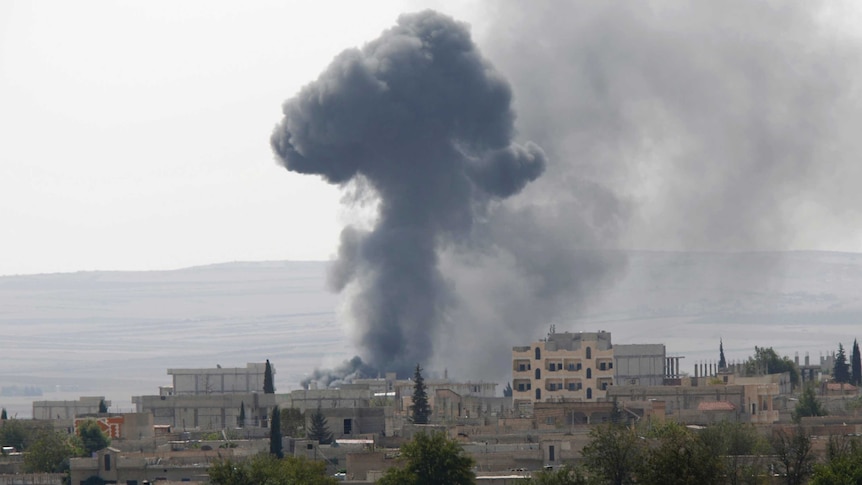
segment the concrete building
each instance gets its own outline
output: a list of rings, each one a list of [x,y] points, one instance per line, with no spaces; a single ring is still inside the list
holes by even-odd
[[[168,369],[167,374],[173,376],[173,388],[160,388],[160,395],[172,394],[178,396],[189,395],[226,394],[244,394],[263,391],[264,378],[266,363],[247,363],[245,368],[224,368],[220,367],[195,369]],[[271,366],[273,375],[275,375],[275,367]]]
[[[648,385],[661,385],[667,376],[668,369],[664,344],[637,344],[613,346],[610,332],[557,333],[552,329],[546,339],[535,342],[529,346],[513,347],[513,376],[512,381],[514,406],[519,412],[528,414],[533,403],[544,402],[578,401],[587,402],[604,400],[609,387],[618,383]]]
[[[269,412],[276,403],[275,394],[253,393],[240,393],[196,395],[133,396],[132,400],[138,413],[152,413],[155,425],[167,425],[178,431],[195,429],[206,430],[218,430],[239,427],[238,419],[242,408],[245,407],[245,427],[268,427]]]
[[[40,420],[74,420],[77,416],[87,414],[98,414],[101,402],[103,402],[107,408],[112,404],[102,396],[81,396],[78,401],[35,401],[32,403],[33,415],[33,419]]]

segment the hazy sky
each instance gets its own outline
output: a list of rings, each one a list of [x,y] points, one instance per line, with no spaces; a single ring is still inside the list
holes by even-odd
[[[312,177],[289,173],[276,164],[268,141],[281,115],[281,104],[314,78],[345,48],[360,46],[394,24],[399,14],[431,6],[462,18],[471,14],[470,2],[457,2],[457,8],[432,2],[148,1],[13,1],[0,2],[0,239],[0,274],[107,269],[159,269],[227,261],[281,259],[326,259],[336,252],[340,228],[349,215],[340,213],[340,191]]]
[[[859,15],[845,7],[813,8],[803,1],[773,10],[768,3],[741,2],[701,9],[674,3],[583,2],[583,9],[552,2],[512,4],[454,1],[292,2],[146,1],[0,1],[0,248],[0,274],[109,269],[161,269],[228,261],[282,259],[326,259],[336,253],[341,228],[357,215],[342,208],[340,190],[314,177],[290,173],[276,164],[268,141],[285,101],[318,76],[339,52],[375,39],[403,13],[430,7],[470,23],[478,46],[512,83],[520,132],[542,144],[551,157],[550,177],[524,196],[529,202],[548,198],[564,182],[580,193],[579,205],[598,234],[587,238],[624,247],[660,249],[809,249],[862,250],[859,226],[860,176],[859,149]],[[560,165],[567,155],[593,162]]]

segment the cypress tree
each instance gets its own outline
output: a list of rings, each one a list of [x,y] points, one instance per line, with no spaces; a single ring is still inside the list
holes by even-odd
[[[239,428],[243,428],[245,424],[246,414],[245,412],[244,401],[241,402],[241,407],[238,419],[238,423],[237,423]]]
[[[272,368],[269,360],[267,358],[265,367],[264,384],[264,393],[269,394],[273,394],[275,391],[273,380]]]
[[[427,424],[431,413],[426,388],[424,383],[424,379],[421,374],[422,369],[418,363],[417,363],[414,375],[414,382],[413,403],[411,407],[413,420],[414,424]]]
[[[725,369],[727,366],[723,348],[723,340],[720,339],[720,354],[718,366],[719,369]]]
[[[317,411],[311,415],[311,426],[307,434],[309,439],[317,441],[320,444],[330,444],[334,436],[332,434],[328,429],[327,419],[323,415],[320,405],[318,405]]]
[[[270,454],[274,455],[279,459],[284,457],[282,441],[282,436],[280,420],[280,412],[277,405],[273,408],[270,426]]]
[[[103,414],[108,412],[108,408],[103,398],[102,400],[100,400],[99,406],[98,413]]]
[[[833,378],[836,382],[843,383],[848,383],[850,379],[848,364],[846,354],[842,344],[839,342],[839,348],[835,359],[833,371]]]
[[[860,356],[860,351],[858,343],[856,339],[854,339],[854,342],[851,355],[851,359],[852,383],[858,387],[862,383],[862,356]]]
[[[0,412],[0,420],[7,420],[8,418],[8,416],[6,408],[2,408],[2,412]]]

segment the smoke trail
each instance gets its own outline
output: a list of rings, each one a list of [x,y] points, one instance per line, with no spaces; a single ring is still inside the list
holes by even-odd
[[[351,49],[340,53],[320,77],[283,105],[284,117],[270,139],[278,159],[289,171],[322,175],[329,183],[343,184],[359,179],[379,197],[378,221],[370,232],[348,226],[342,233],[338,259],[330,281],[339,292],[354,283],[360,289],[351,303],[351,312],[360,328],[361,343],[372,366],[406,375],[417,362],[427,362],[433,353],[433,337],[456,300],[438,267],[440,250],[451,245],[469,245],[478,215],[484,214],[492,201],[512,196],[541,174],[545,165],[545,154],[533,143],[513,144],[514,122],[509,85],[479,53],[470,37],[467,26],[441,14],[429,11],[400,17],[396,26],[360,49]]]

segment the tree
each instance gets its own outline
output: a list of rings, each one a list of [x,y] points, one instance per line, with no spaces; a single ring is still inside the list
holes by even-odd
[[[718,367],[720,369],[726,369],[727,365],[724,353],[723,346],[723,340],[720,339],[720,349],[719,347],[720,354],[719,358]]]
[[[724,473],[728,485],[737,485],[745,483],[757,482],[759,476],[765,468],[765,455],[770,454],[769,445],[753,425],[744,423],[723,421],[709,426],[698,433],[699,438],[712,454],[723,457]]]
[[[225,460],[217,461],[210,465],[208,472],[211,485],[218,485],[337,485],[338,481],[326,475],[326,463],[321,461],[312,461],[305,458],[289,456],[280,460],[271,454],[259,454],[248,460],[242,461]]]
[[[846,354],[842,344],[840,342],[839,344],[838,352],[835,358],[833,370],[833,378],[836,382],[843,383],[850,383],[850,374]]]
[[[587,485],[589,482],[578,469],[568,467],[564,467],[556,470],[543,470],[534,475],[527,483],[531,485]]]
[[[826,463],[814,464],[810,484],[816,485],[857,484],[862,483],[862,447],[858,438],[834,437],[829,438]]]
[[[427,424],[431,415],[431,411],[429,403],[424,379],[421,374],[422,369],[417,362],[414,374],[414,388],[411,407],[412,413],[412,419],[415,424]]]
[[[22,451],[26,449],[28,444],[31,440],[30,434],[21,421],[16,419],[5,420],[0,427],[0,446],[13,446],[17,451]]]
[[[857,386],[862,385],[862,358],[857,340],[854,339],[854,342],[851,355],[851,362],[852,384]]]
[[[0,420],[7,420],[8,418],[8,416],[6,408],[4,408],[6,407],[2,408],[2,412],[0,412]]]
[[[803,391],[792,414],[792,420],[798,424],[803,417],[818,416],[825,416],[827,413],[815,395],[814,385],[809,383]]]
[[[272,368],[269,360],[267,359],[265,364],[264,385],[264,394],[273,394],[275,391]]]
[[[108,408],[104,400],[105,399],[101,399],[99,403],[98,413],[102,414],[107,413],[108,413]]]
[[[787,485],[802,485],[811,473],[812,469],[813,456],[811,452],[812,444],[810,436],[806,434],[801,426],[797,426],[795,430],[789,431],[780,428],[773,433],[771,441],[772,446],[782,468],[780,471],[784,474]]]
[[[86,420],[78,426],[78,431],[77,433],[81,440],[81,444],[86,454],[90,455],[95,452],[105,448],[110,445],[110,440],[107,435],[103,432],[98,423],[94,420]]]
[[[474,462],[457,441],[450,439],[442,432],[416,434],[412,440],[401,447],[401,453],[404,467],[391,467],[377,483],[379,485],[437,485],[441,484],[454,485],[475,484],[475,476],[472,470]]]
[[[642,455],[641,440],[633,429],[613,424],[594,427],[590,432],[590,443],[583,448],[582,454],[584,461],[584,466],[590,471],[592,476],[598,476],[608,483],[615,485],[621,485],[634,483],[633,477]]]
[[[507,385],[505,389],[504,387],[503,393],[503,397],[512,397],[513,395],[513,390],[511,386],[511,382],[507,382]]]
[[[328,444],[332,442],[333,436],[331,432],[329,432],[327,421],[322,412],[320,405],[318,405],[317,411],[311,415],[311,425],[307,434],[309,439],[316,441],[320,444]]]
[[[244,401],[242,401],[241,404],[240,412],[237,421],[237,426],[242,429],[245,425],[246,416],[244,404]]]
[[[70,458],[82,455],[83,451],[66,436],[52,430],[45,430],[40,433],[29,447],[27,452],[24,456],[24,470],[28,473],[62,473],[68,471]]]
[[[800,374],[798,369],[793,360],[787,357],[780,357],[771,347],[767,348],[755,346],[755,355],[749,358],[744,365],[746,375],[772,374],[777,373],[789,372],[792,385],[797,386],[800,381]]]
[[[714,454],[699,438],[686,428],[676,423],[668,423],[656,429],[650,439],[654,442],[647,450],[637,473],[639,484],[654,485],[685,485],[689,484],[716,485],[722,483],[723,466],[721,457]]]
[[[297,438],[305,436],[305,416],[298,408],[285,408],[281,410],[281,427],[283,435]]]
[[[271,454],[279,458],[284,458],[281,428],[281,414],[277,405],[273,408],[270,429],[270,454]]]

